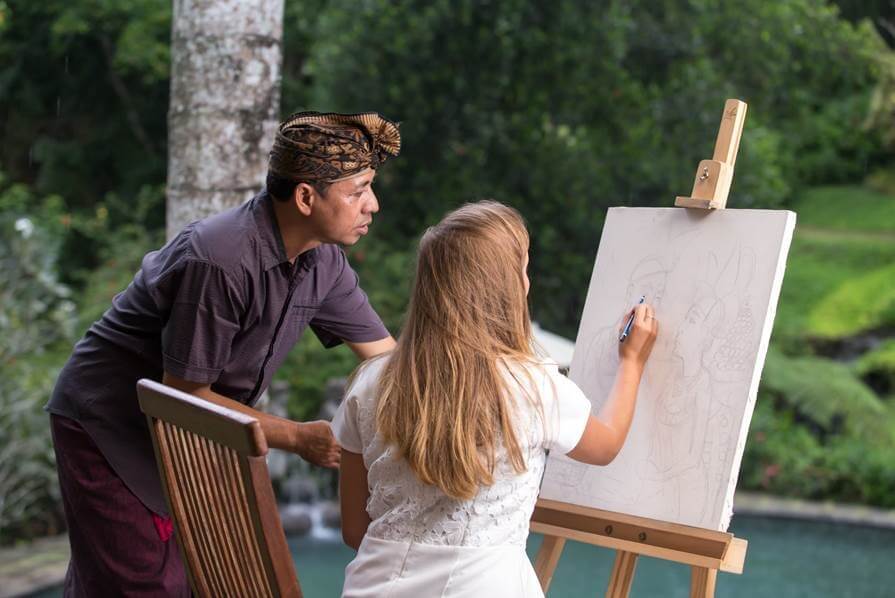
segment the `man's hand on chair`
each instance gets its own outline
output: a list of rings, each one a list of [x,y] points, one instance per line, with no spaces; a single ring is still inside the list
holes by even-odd
[[[333,436],[329,422],[321,420],[317,421],[296,423],[297,429],[295,443],[295,452],[307,461],[313,464],[329,468],[337,468],[340,462],[341,448]]]

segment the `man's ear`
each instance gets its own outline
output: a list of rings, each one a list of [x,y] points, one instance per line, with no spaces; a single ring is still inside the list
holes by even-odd
[[[312,186],[303,182],[301,182],[296,185],[293,195],[293,201],[299,212],[305,216],[310,216],[315,203],[319,198],[318,194]]]

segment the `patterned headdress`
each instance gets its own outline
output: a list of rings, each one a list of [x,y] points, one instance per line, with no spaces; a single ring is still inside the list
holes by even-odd
[[[389,157],[398,156],[400,149],[400,134],[397,124],[386,119],[374,112],[351,114],[300,112],[289,117],[280,124],[269,158],[269,171],[288,180],[314,182],[333,182],[350,177],[368,168],[376,169]]]

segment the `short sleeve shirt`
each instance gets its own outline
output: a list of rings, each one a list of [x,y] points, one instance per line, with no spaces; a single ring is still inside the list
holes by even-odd
[[[61,372],[47,410],[79,421],[124,482],[152,510],[163,514],[166,510],[145,419],[139,409],[135,389],[140,377],[160,380],[165,371],[179,378],[211,386],[218,393],[251,406],[256,401],[303,332],[309,326],[327,348],[343,342],[367,342],[383,339],[389,334],[367,299],[343,251],[335,245],[321,245],[302,254],[292,264],[287,258],[270,196],[264,191],[241,206],[189,225],[165,246],[146,255],[130,286],[114,298],[112,306],[86,333]]]
[[[470,500],[457,500],[446,495],[439,488],[422,483],[394,447],[385,443],[376,428],[379,378],[390,357],[384,356],[367,362],[359,369],[333,419],[333,433],[344,449],[362,455],[366,469],[370,495],[366,508],[371,521],[367,534],[385,540],[457,546],[491,546],[508,544],[525,545],[531,515],[536,501],[545,464],[546,449],[551,449],[567,454],[580,442],[591,413],[591,403],[575,383],[561,374],[555,363],[541,362],[508,364],[507,387],[514,404],[514,432],[528,469],[521,473],[515,471],[504,448],[500,446],[495,455],[494,484],[480,488],[478,494]]]

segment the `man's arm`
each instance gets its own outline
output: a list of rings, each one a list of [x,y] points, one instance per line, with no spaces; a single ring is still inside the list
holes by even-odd
[[[389,335],[385,338],[376,341],[366,342],[350,342],[346,341],[345,343],[355,354],[361,361],[366,360],[388,351],[392,350],[395,346],[396,342],[393,337]]]
[[[329,423],[325,421],[297,422],[268,414],[245,405],[214,392],[208,384],[195,383],[171,375],[165,372],[163,379],[164,384],[236,411],[252,416],[259,421],[269,446],[275,448],[299,454],[305,460],[324,467],[334,468],[339,467],[340,447],[333,437]]]

